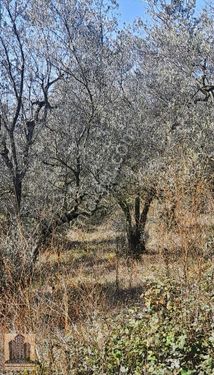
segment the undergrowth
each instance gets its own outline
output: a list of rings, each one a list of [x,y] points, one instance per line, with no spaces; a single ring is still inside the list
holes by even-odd
[[[40,372],[48,375],[51,367],[52,374],[101,375],[113,375],[120,374],[141,375],[145,374],[162,375],[214,375],[214,325],[213,314],[214,310],[213,279],[213,270],[211,267],[199,282],[195,283],[193,279],[188,285],[166,279],[161,282],[148,282],[140,302],[131,308],[125,308],[115,315],[108,314],[100,318],[95,316],[88,324],[88,331],[74,333],[74,330],[70,330],[63,336],[59,335],[53,339],[51,348],[52,358],[52,363],[44,363]],[[66,365],[63,370],[59,367],[63,360]]]

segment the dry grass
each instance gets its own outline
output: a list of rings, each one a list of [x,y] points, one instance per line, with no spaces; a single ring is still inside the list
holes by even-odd
[[[66,336],[77,342],[96,340],[98,346],[102,346],[102,342],[110,330],[109,324],[105,321],[110,315],[112,319],[123,310],[137,305],[144,306],[141,296],[145,291],[149,280],[160,281],[166,277],[183,282],[189,282],[199,280],[203,272],[211,266],[212,256],[206,258],[204,251],[207,239],[213,232],[213,219],[211,215],[213,208],[213,202],[210,198],[206,213],[201,213],[201,206],[204,201],[205,189],[196,185],[195,192],[190,200],[185,190],[181,188],[174,195],[167,188],[165,192],[166,204],[155,202],[151,210],[147,228],[149,234],[148,243],[148,253],[138,262],[118,256],[118,241],[122,234],[114,231],[110,220],[108,225],[92,228],[88,231],[78,229],[68,233],[65,245],[57,245],[53,242],[53,246],[46,249],[38,262],[32,284],[24,288],[20,285],[15,293],[11,290],[4,293],[0,300],[0,313],[1,323],[4,329],[25,332],[36,332],[38,344],[38,356],[40,363],[45,363],[49,374],[54,373],[54,368],[57,356],[56,349],[64,347],[63,351],[59,350],[60,359],[58,365],[62,374],[73,374],[69,368],[69,352],[66,348]],[[176,202],[174,214],[176,225],[171,227],[168,221],[163,220],[163,213],[170,209],[170,199]]]

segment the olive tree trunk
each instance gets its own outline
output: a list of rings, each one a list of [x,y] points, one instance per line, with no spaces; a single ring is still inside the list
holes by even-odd
[[[131,212],[131,208],[129,204],[124,200],[120,199],[119,204],[125,216],[126,222],[126,228],[128,244],[128,255],[134,258],[139,259],[141,255],[146,252],[145,233],[145,229],[147,222],[148,215],[151,204],[155,196],[154,190],[147,192],[143,205],[140,197],[138,194],[135,198],[134,207],[134,213]]]

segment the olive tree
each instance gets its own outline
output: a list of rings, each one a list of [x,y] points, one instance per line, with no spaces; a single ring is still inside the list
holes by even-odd
[[[128,60],[130,56],[126,49],[128,45],[124,43],[123,33],[118,31],[116,20],[110,15],[115,6],[114,2],[92,1],[82,1],[78,3],[74,1],[48,3],[44,2],[5,2],[3,9],[5,20],[2,26],[1,41],[2,58],[1,63],[1,73],[6,85],[1,85],[1,161],[11,188],[14,193],[14,206],[16,215],[25,227],[30,229],[32,248],[31,247],[32,264],[34,264],[41,248],[47,241],[54,230],[83,216],[89,216],[99,209],[102,200],[119,181],[123,164],[128,155],[120,150],[121,139],[133,139],[130,133],[135,124],[125,85],[128,76],[132,75],[133,63]]]
[[[45,46],[40,41],[37,47],[38,39],[38,29],[28,17],[28,10],[29,6],[28,2],[22,1],[10,1],[6,0],[1,2],[0,47],[0,72],[1,76],[0,87],[0,159],[5,171],[5,179],[9,186],[13,202],[11,206],[12,211],[15,212],[17,217],[24,213],[24,207],[27,203],[23,201],[23,193],[27,174],[31,166],[33,149],[37,136],[46,120],[48,111],[52,108],[49,99],[49,91],[56,81],[62,77],[61,73],[52,65],[50,61],[45,55]]]
[[[132,55],[127,52],[127,47],[123,33],[118,31],[116,23],[109,15],[111,8],[102,2],[97,2],[96,12],[90,7],[88,2],[82,2],[81,7],[76,9],[75,3],[69,12],[70,3],[61,4],[56,2],[50,13],[52,29],[49,30],[55,34],[56,28],[55,43],[56,52],[52,57],[53,64],[64,74],[63,81],[58,83],[55,94],[56,108],[50,116],[48,125],[43,135],[46,139],[42,141],[43,149],[40,156],[47,172],[50,182],[48,190],[55,198],[48,217],[42,222],[43,234],[39,241],[40,244],[46,240],[54,229],[66,223],[72,222],[79,217],[87,217],[103,207],[103,199],[111,193],[122,177],[123,166],[129,155],[123,149],[124,143],[133,143],[135,135],[134,130],[136,126],[134,111],[127,96],[127,79],[131,76],[134,63]],[[39,249],[37,245],[34,253],[36,258]],[[75,27],[77,21],[81,23]],[[67,56],[63,61],[62,56]]]
[[[213,82],[213,39],[212,35],[213,19],[206,10],[196,16],[194,1],[187,3],[183,1],[171,2],[150,0],[148,9],[151,17],[149,25],[145,25],[143,21],[138,23],[138,34],[132,34],[133,45],[132,49],[135,56],[134,74],[132,78],[137,84],[137,98],[134,94],[136,90],[131,86],[129,99],[139,116],[135,116],[135,120],[138,125],[139,132],[135,140],[135,146],[128,158],[126,164],[130,171],[129,178],[120,180],[121,190],[118,190],[116,195],[126,218],[128,239],[130,252],[138,257],[145,251],[145,227],[150,205],[155,198],[162,199],[164,175],[168,174],[168,167],[172,158],[179,164],[181,155],[188,155],[192,160],[190,164],[199,163],[204,172],[204,176],[210,178],[212,174],[213,154],[212,140],[213,136],[213,95],[214,89]],[[192,170],[192,180],[195,174]],[[172,207],[176,206],[172,202]]]

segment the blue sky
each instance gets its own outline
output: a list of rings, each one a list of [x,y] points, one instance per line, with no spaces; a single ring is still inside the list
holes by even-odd
[[[121,15],[121,20],[124,22],[130,22],[134,20],[135,18],[140,16],[142,19],[144,15],[146,7],[146,1],[142,0],[118,0],[120,6],[119,11]],[[197,0],[197,6],[199,10],[204,4],[205,6],[206,1],[207,0]]]

